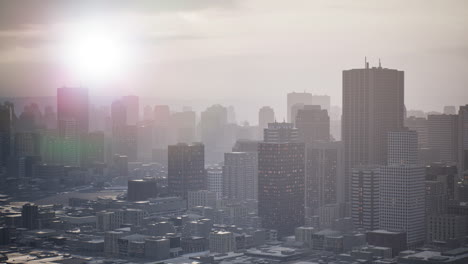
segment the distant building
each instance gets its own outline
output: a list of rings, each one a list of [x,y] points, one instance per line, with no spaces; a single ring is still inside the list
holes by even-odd
[[[468,216],[462,216],[443,214],[434,214],[428,216],[427,224],[427,242],[448,242],[451,240],[456,240],[463,243],[464,240],[467,234]]]
[[[379,228],[379,200],[380,196],[379,187],[380,169],[377,167],[365,167],[361,168],[352,168],[351,187],[351,213],[355,229],[356,228],[361,228],[367,230],[374,230]]]
[[[351,176],[351,169],[358,166],[377,165],[384,165],[387,160],[387,133],[391,131],[398,131],[403,127],[404,115],[404,72],[398,70],[379,67],[369,67],[369,63],[366,62],[364,69],[353,69],[343,71],[343,104],[342,127],[342,139],[344,143],[345,159],[345,168],[346,192],[345,196],[349,201],[350,197],[350,191],[349,187]]]
[[[207,190],[208,190],[217,194],[216,195],[217,199],[221,199],[224,195],[223,190],[223,172],[221,168],[215,167],[211,167],[213,168],[207,168],[206,172],[207,174]]]
[[[232,252],[236,249],[234,234],[230,232],[222,231],[215,231],[210,233],[209,238],[209,247],[211,252],[221,253],[225,253]]]
[[[405,118],[404,125],[411,130],[416,131],[418,136],[418,147],[421,148],[427,148],[428,146],[428,136],[429,138],[428,132],[429,134],[428,129],[427,118],[423,117],[417,117],[412,116]]]
[[[275,120],[275,114],[273,108],[272,108],[268,106],[262,106],[264,107],[260,108],[258,115],[258,122],[260,131],[264,132],[263,131],[263,129],[267,128],[269,123],[273,123]]]
[[[124,96],[122,99],[123,103],[127,109],[126,114],[127,112],[126,125],[130,125],[134,126],[138,124],[139,118],[139,96],[130,95],[128,96]]]
[[[223,176],[223,195],[229,199],[242,200],[240,201],[251,199],[257,200],[258,184],[258,166],[257,153],[251,152],[233,152],[229,153],[225,153],[224,157]]]
[[[436,149],[440,151],[440,161],[448,162],[452,162],[456,163],[458,160],[458,115],[428,115],[428,147],[431,148]]]
[[[198,191],[189,191],[188,194],[188,198],[187,202],[188,206],[189,209],[198,206],[217,208],[216,207],[217,194],[214,192],[206,190],[200,190]]]
[[[379,182],[380,206],[379,210],[380,220],[380,228],[391,231],[399,231],[404,230],[407,234],[407,242],[408,246],[416,246],[422,244],[425,239],[425,168],[419,165],[417,158],[418,153],[417,148],[417,135],[415,131],[401,131],[399,132],[389,132],[388,137],[388,165],[380,168],[381,175]]]
[[[300,141],[309,144],[315,141],[326,141],[326,142],[330,140],[330,119],[327,110],[321,109],[319,105],[304,105],[303,108],[298,110],[296,115],[295,124],[296,128],[298,129]]]
[[[458,161],[459,177],[461,178],[468,179],[468,105],[460,106],[458,114],[458,127],[459,131],[458,132]]]
[[[278,236],[282,237],[293,234],[296,227],[303,226],[304,222],[305,192],[305,150],[304,143],[298,143],[297,130],[289,123],[271,123],[265,131],[264,142],[259,144],[258,161],[258,214],[261,218],[263,227],[269,229],[274,229],[278,231]]]
[[[7,102],[2,105],[0,103],[0,166],[5,167],[9,158],[12,153],[12,147],[13,123],[15,118],[14,107],[12,103]]]
[[[367,243],[370,245],[383,247],[387,247],[392,249],[392,256],[394,257],[398,255],[402,251],[407,250],[406,237],[406,232],[392,232],[384,230],[374,230],[366,233]]]
[[[188,191],[194,191],[206,189],[207,180],[206,179],[204,151],[204,145],[199,143],[191,145],[181,143],[176,145],[170,145],[168,148],[168,185],[169,193],[187,199]]]
[[[28,229],[33,230],[38,228],[39,226],[39,221],[38,223],[39,217],[39,212],[38,207],[37,205],[26,203],[28,204],[23,205],[21,215],[23,224],[22,226]]]
[[[296,118],[292,111],[292,107],[297,104],[308,105],[312,104],[312,94],[310,93],[305,93],[307,92],[299,93],[293,92],[287,94],[287,122],[290,123],[294,122]]]
[[[128,185],[127,200],[132,201],[141,201],[148,200],[148,198],[155,198],[158,196],[157,187],[157,183],[155,178],[144,178],[146,179],[130,180],[128,181]]]

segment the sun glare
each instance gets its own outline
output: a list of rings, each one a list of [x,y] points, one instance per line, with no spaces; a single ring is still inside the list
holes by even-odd
[[[95,25],[81,25],[68,31],[65,35],[63,46],[63,52],[62,57],[65,64],[73,76],[81,81],[109,81],[121,75],[128,63],[128,49],[123,35],[116,31],[109,28],[101,28]]]

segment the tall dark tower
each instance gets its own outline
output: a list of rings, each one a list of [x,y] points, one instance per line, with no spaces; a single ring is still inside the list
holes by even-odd
[[[350,173],[352,168],[369,165],[381,165],[386,164],[387,156],[387,133],[391,131],[398,131],[403,128],[404,118],[404,72],[399,70],[383,68],[381,66],[369,68],[368,62],[366,60],[364,69],[353,69],[343,71],[343,104],[342,127],[342,138],[344,143],[345,159],[345,198],[348,202],[350,198]]]
[[[168,185],[169,193],[173,195],[182,197],[187,200],[188,191],[196,191],[206,189],[206,173],[204,167],[204,145],[200,143],[189,145],[184,143],[180,143],[176,145],[168,145]]]
[[[291,123],[270,123],[264,134],[265,140],[258,145],[258,212],[264,228],[277,230],[280,237],[287,236],[293,234],[295,228],[304,225],[305,195],[305,150],[304,143],[299,143],[297,129],[295,129]]]
[[[5,102],[2,106],[0,103],[0,167],[6,166],[8,159],[12,153],[12,144],[13,124],[15,117],[13,103]]]

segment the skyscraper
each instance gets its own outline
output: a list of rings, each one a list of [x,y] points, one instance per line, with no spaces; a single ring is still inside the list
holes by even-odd
[[[12,145],[13,125],[15,117],[14,108],[13,103],[5,102],[2,106],[0,103],[0,166],[6,166],[8,159],[12,153]]]
[[[130,95],[122,97],[123,104],[124,104],[127,110],[127,117],[126,122],[127,120],[127,125],[137,125],[137,124],[139,120],[139,96]]]
[[[250,199],[257,199],[258,185],[258,168],[257,153],[253,152],[233,152],[229,153],[225,153],[224,157],[223,176],[223,195],[229,199],[239,200],[242,201]]]
[[[363,167],[361,168],[352,168],[351,187],[351,214],[355,228],[362,228],[368,231],[379,229],[379,181],[380,171],[378,167]]]
[[[460,106],[458,114],[458,169],[460,178],[468,179],[468,105]]]
[[[297,104],[309,105],[312,104],[312,94],[310,93],[305,93],[307,92],[299,93],[293,92],[287,94],[287,122],[292,122],[295,120],[295,116],[292,113],[292,107]]]
[[[261,135],[263,135],[263,129],[267,128],[269,123],[273,123],[275,120],[275,114],[273,108],[272,108],[268,106],[262,106],[264,107],[260,108],[258,115],[258,122]]]
[[[458,160],[458,131],[459,133],[458,126],[459,121],[457,115],[428,115],[428,147],[439,151],[440,155],[440,160],[446,162],[451,162],[456,163]]]
[[[312,100],[311,105],[317,105],[321,106],[321,109],[323,109],[330,113],[331,107],[331,100],[330,96],[326,95],[312,95]]]
[[[267,129],[265,129],[264,142],[259,143],[258,150],[258,213],[261,218],[262,224],[264,228],[277,230],[280,237],[293,234],[295,228],[304,224],[304,198],[305,196],[304,143],[298,143],[297,130],[289,123],[271,123]]]
[[[418,136],[418,148],[427,148],[428,146],[428,129],[427,118],[410,116],[410,117],[405,118],[404,125],[411,130],[416,131]]]
[[[318,105],[305,105],[303,108],[298,110],[295,121],[296,128],[298,129],[300,141],[309,144],[313,142],[318,140],[326,142],[330,140],[330,119],[327,110],[323,109]]]
[[[168,185],[169,193],[187,199],[187,195],[188,191],[196,191],[206,189],[206,174],[204,166],[205,161],[204,156],[204,145],[199,143],[190,145],[183,143],[178,143],[180,144],[168,146]]]
[[[22,210],[21,216],[22,216],[23,227],[24,227],[31,230],[39,228],[38,227],[38,220],[39,214],[37,205],[26,203],[28,204],[23,205]]]
[[[344,187],[343,176],[343,153],[342,142],[323,142],[317,141],[306,146],[306,163],[305,167],[306,171],[305,178],[305,184],[306,198],[305,202],[306,208],[306,216],[311,217],[319,214],[321,207],[328,204],[343,203],[344,199],[343,192]]]
[[[415,246],[424,242],[425,236],[425,168],[419,165],[417,159],[417,133],[414,131],[408,131],[388,132],[388,165],[380,167],[379,188],[380,200],[379,204],[380,224],[380,228],[392,231],[399,231],[404,230],[407,234],[407,242],[408,246]]]
[[[349,200],[349,186],[350,172],[353,167],[382,164],[386,164],[387,146],[387,133],[390,131],[398,131],[403,127],[404,109],[404,72],[392,69],[382,68],[382,66],[369,68],[367,61],[364,69],[353,69],[343,71],[343,104],[342,127],[342,139],[344,143],[345,159],[345,165],[346,195]]]
[[[88,90],[84,88],[79,88],[63,87],[57,89],[57,117],[58,121],[59,135],[61,136],[66,132],[64,131],[66,124],[60,121],[69,122],[67,121],[73,120],[76,124],[77,134],[83,134],[88,133],[89,127],[89,105]]]
[[[213,105],[201,113],[200,127],[201,129],[201,141],[205,144],[207,156],[207,160],[210,162],[214,162],[219,161],[222,157],[223,153],[228,151],[233,146],[225,146],[225,140],[226,138],[225,133],[227,122],[227,109],[220,105]]]

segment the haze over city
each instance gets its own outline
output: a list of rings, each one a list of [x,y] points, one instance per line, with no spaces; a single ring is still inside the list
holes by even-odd
[[[0,263],[104,264],[108,263],[183,264],[319,264],[461,264],[468,263],[468,1],[406,0],[382,1],[358,0],[323,1],[209,0],[108,0],[94,1],[48,0],[36,1],[0,0]]]

